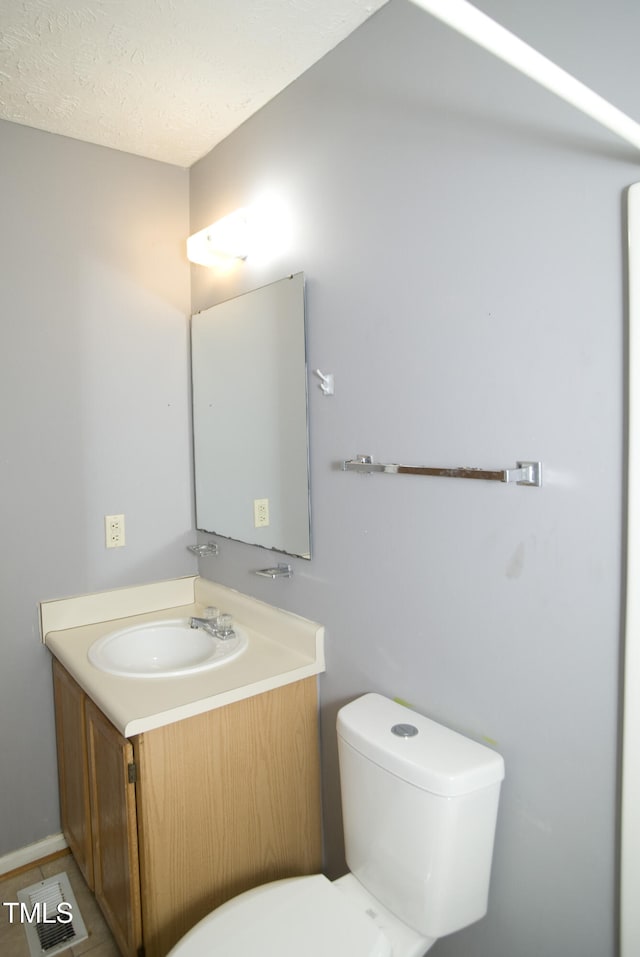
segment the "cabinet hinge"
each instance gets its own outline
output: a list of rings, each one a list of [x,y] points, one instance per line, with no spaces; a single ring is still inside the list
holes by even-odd
[[[128,764],[128,783],[134,784],[137,783],[137,765],[133,762]]]

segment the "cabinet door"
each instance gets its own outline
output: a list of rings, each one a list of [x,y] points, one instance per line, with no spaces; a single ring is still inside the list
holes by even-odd
[[[88,698],[86,708],[94,872],[95,895],[121,951],[125,957],[136,957],[142,943],[138,849],[135,803],[135,784],[129,781],[129,766],[133,761],[132,746]]]
[[[138,807],[146,957],[164,957],[180,937],[213,908],[245,890],[267,881],[317,872],[322,865],[316,678],[309,678],[142,734],[133,739],[139,766]]]
[[[89,782],[86,746],[85,695],[81,688],[54,658],[53,663],[53,674],[61,822],[64,835],[76,861],[90,889],[94,889],[90,812]]]

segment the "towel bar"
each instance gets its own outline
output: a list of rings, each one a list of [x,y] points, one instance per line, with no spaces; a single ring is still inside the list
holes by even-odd
[[[518,461],[515,468],[510,468],[495,470],[467,467],[449,468],[437,467],[408,466],[396,464],[385,464],[374,462],[370,455],[357,455],[355,459],[342,461],[342,471],[354,471],[364,473],[381,472],[389,474],[410,474],[415,475],[484,480],[538,487],[542,486],[542,466],[540,462],[526,461]]]

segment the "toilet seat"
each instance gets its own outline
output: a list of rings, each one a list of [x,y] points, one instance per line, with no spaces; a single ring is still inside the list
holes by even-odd
[[[227,902],[200,921],[171,951],[169,957],[209,957],[213,953],[226,957],[307,957],[392,957],[391,944],[383,932],[367,914],[350,906],[344,895],[322,874],[278,881],[255,888]]]

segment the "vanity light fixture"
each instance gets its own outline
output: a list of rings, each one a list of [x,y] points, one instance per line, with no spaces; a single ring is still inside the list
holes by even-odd
[[[193,263],[208,266],[219,265],[223,260],[236,259],[246,260],[248,254],[249,244],[249,209],[241,208],[188,237],[187,242],[187,258]]]

